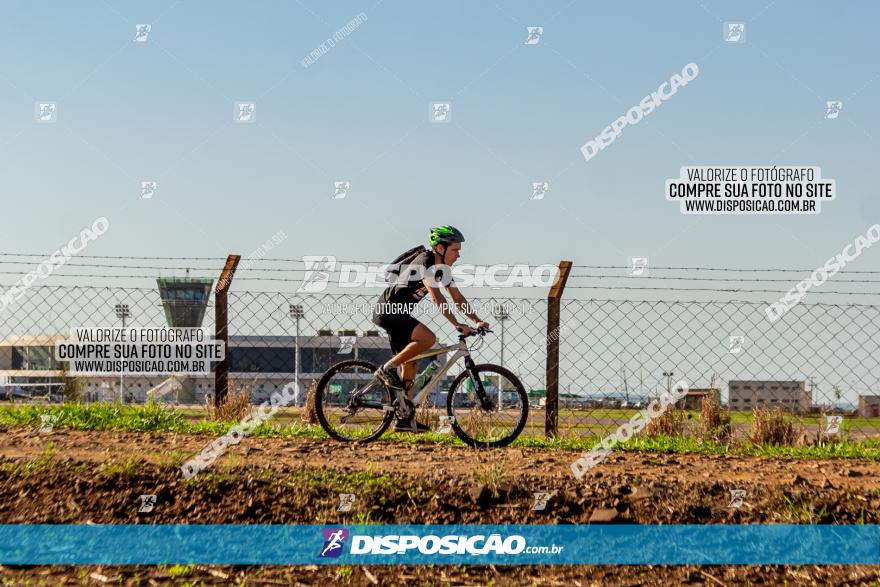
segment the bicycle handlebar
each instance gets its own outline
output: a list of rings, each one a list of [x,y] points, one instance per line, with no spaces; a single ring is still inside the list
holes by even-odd
[[[478,327],[476,328],[470,328],[470,334],[466,335],[459,334],[459,340],[464,340],[469,337],[478,335],[483,336],[488,333],[494,332],[490,329],[485,327]],[[461,332],[460,329],[457,328],[458,331]]]

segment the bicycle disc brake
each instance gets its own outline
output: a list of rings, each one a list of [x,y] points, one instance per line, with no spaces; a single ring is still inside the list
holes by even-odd
[[[492,399],[486,392],[478,376],[474,378],[473,374],[469,374],[469,378],[474,388],[474,393],[482,410],[487,412],[495,410],[496,406],[495,402]]]

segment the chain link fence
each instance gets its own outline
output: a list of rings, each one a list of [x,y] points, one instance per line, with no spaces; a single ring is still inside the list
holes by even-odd
[[[773,324],[767,318],[764,303],[742,302],[571,300],[562,302],[561,376],[566,393],[560,397],[560,432],[573,434],[606,433],[629,419],[637,410],[681,382],[690,389],[678,406],[695,426],[704,397],[731,409],[733,435],[747,435],[754,407],[784,410],[790,420],[811,436],[817,435],[822,424],[826,435],[845,434],[855,438],[880,437],[880,307],[868,305],[799,304]],[[843,418],[821,418],[821,410]]]
[[[567,299],[561,300],[558,420],[551,423],[562,436],[606,435],[681,381],[691,390],[677,407],[689,423],[697,426],[701,400],[708,398],[731,410],[734,434],[746,435],[755,407],[778,408],[810,435],[830,421],[853,440],[880,436],[880,305],[801,303],[775,322],[767,320],[764,303],[723,301],[642,301],[599,299]],[[247,388],[256,404],[297,379],[304,391],[333,363],[355,357],[379,365],[392,356],[386,336],[370,319],[378,294],[232,292],[228,296],[228,365],[232,390]],[[34,286],[0,313],[0,375],[5,399],[62,401],[64,375],[52,351],[55,338],[67,336],[71,328],[123,326],[119,305],[127,306],[126,326],[161,327],[168,325],[168,299],[164,305],[158,288]],[[547,413],[547,374],[548,300],[534,298],[486,297],[469,300],[477,314],[492,324],[493,331],[474,352],[475,362],[503,364],[520,378],[529,394],[530,420],[524,435],[544,436]],[[145,402],[151,390],[165,401],[199,405],[214,393],[214,373],[176,378],[178,385],[167,387],[168,378],[131,375],[81,376],[81,391],[84,401]],[[454,344],[456,334],[451,325],[425,301],[415,316],[438,334],[438,345]],[[201,326],[214,332],[214,299],[209,295],[202,303],[204,314]],[[453,367],[430,402],[439,403],[441,394],[461,368]],[[294,409],[301,409],[305,402],[304,392],[296,398]],[[841,419],[821,417],[820,409]]]

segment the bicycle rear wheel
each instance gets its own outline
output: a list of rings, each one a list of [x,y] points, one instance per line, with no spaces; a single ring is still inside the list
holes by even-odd
[[[447,412],[452,418],[450,423],[457,436],[468,445],[482,448],[501,447],[509,445],[524,430],[528,417],[528,396],[522,384],[516,376],[504,367],[488,364],[482,364],[473,366],[491,403],[487,410],[478,396],[472,373],[467,369],[458,375],[451,385],[447,398]]]
[[[392,400],[388,389],[372,375],[377,367],[366,361],[358,360],[347,360],[334,365],[322,376],[317,385],[315,393],[315,410],[319,425],[334,439],[347,442],[367,442],[375,439],[382,435],[391,423],[394,413],[391,408]]]

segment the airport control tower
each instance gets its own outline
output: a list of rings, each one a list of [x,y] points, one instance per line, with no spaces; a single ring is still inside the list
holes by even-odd
[[[201,327],[212,288],[213,280],[208,278],[171,277],[169,278],[158,278],[157,282],[167,323],[171,327]]]
[[[172,277],[156,279],[158,286],[167,324],[171,327],[201,327],[212,289],[213,280],[209,278]],[[191,377],[172,376],[159,386],[170,384],[174,380],[181,388],[177,395],[177,399],[186,403],[192,403],[196,401],[196,381]]]

